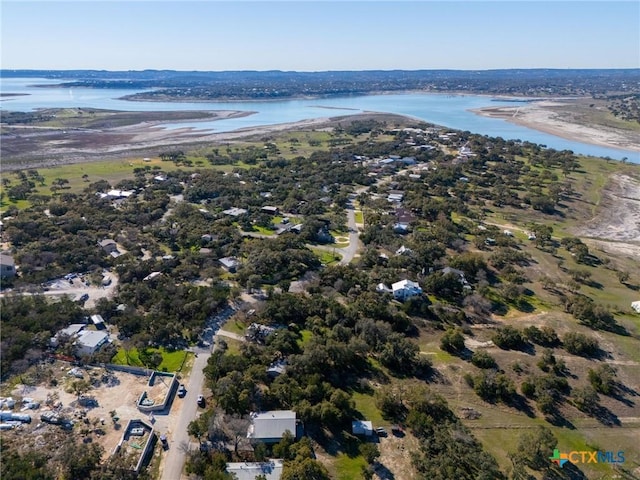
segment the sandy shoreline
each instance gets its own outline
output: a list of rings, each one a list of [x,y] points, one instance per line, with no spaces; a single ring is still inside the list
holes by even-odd
[[[139,156],[155,156],[167,149],[191,147],[239,141],[243,139],[260,138],[268,136],[272,133],[295,129],[316,128],[326,128],[340,121],[347,121],[354,118],[375,118],[400,121],[407,120],[403,116],[370,112],[365,112],[351,115],[317,118],[279,124],[247,127],[227,132],[218,132],[191,127],[175,128],[166,128],[164,121],[148,121],[133,125],[97,130],[82,129],[70,130],[52,130],[46,131],[24,127],[3,135],[3,140],[0,146],[2,150],[2,172],[30,168],[39,168],[107,159],[123,158]],[[218,111],[215,120],[249,115],[253,112]],[[209,119],[195,119],[193,122],[213,120]]]
[[[558,112],[554,111],[551,107],[563,107],[565,103],[555,101],[543,100],[529,103],[525,105],[511,106],[489,107],[471,110],[473,113],[492,118],[499,118],[515,124],[567,139],[600,146],[626,150],[632,154],[640,151],[640,136],[635,132],[610,128],[603,126],[592,126],[569,122],[561,118]]]

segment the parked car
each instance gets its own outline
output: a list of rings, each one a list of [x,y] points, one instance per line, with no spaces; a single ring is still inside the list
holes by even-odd
[[[376,434],[383,437],[387,436],[387,432],[385,428],[383,427],[377,427],[375,430]]]
[[[205,400],[203,395],[198,395],[197,400],[197,405],[202,408],[204,408],[206,404]]]
[[[186,389],[184,384],[181,384],[178,389],[177,392],[178,397],[183,398],[186,394]]]

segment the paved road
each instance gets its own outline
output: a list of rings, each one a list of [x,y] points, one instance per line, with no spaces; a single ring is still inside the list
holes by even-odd
[[[187,430],[189,423],[195,419],[199,409],[196,402],[198,395],[202,394],[202,389],[204,385],[204,375],[203,370],[211,353],[208,349],[198,349],[192,370],[187,384],[186,385],[187,392],[184,398],[175,397],[174,402],[182,402],[180,415],[173,431],[168,433],[169,450],[165,460],[161,480],[180,480],[186,459],[185,445],[189,445],[190,440]]]
[[[349,244],[346,248],[339,249],[342,254],[342,258],[339,263],[343,265],[349,264],[353,259],[357,253],[361,250],[362,246],[361,242],[359,238],[359,233],[355,219],[355,208],[352,201],[350,201],[347,207],[347,214],[349,233]]]
[[[219,329],[218,325],[223,323],[235,313],[234,309],[229,307],[210,320],[206,333],[202,335],[203,339],[212,343],[212,347],[192,349],[197,354],[188,381],[185,385],[187,392],[184,398],[175,397],[174,402],[181,402],[179,416],[176,422],[172,418],[169,422],[173,428],[159,428],[160,434],[167,434],[169,445],[169,450],[164,460],[162,468],[162,480],[180,480],[186,459],[186,453],[185,446],[191,446],[187,428],[190,422],[194,420],[202,410],[197,407],[197,396],[204,393],[205,377],[203,371],[212,352],[215,348],[215,335],[210,336],[213,331]]]

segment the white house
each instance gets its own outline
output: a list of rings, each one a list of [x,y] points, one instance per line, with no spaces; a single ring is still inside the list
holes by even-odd
[[[83,330],[79,334],[77,341],[76,339],[77,354],[81,356],[87,355],[88,356],[92,355],[98,351],[109,340],[109,336],[106,332],[100,331]]]
[[[635,301],[631,303],[631,307],[637,312],[640,313],[640,301]]]
[[[247,438],[266,443],[276,443],[280,441],[287,430],[296,437],[296,412],[288,410],[277,410],[258,413],[251,413],[251,424],[248,430]]]
[[[267,480],[279,480],[281,477],[283,469],[283,459],[271,459],[264,462],[231,462],[226,464],[226,471],[231,474],[238,480],[254,480],[261,475]]]
[[[422,294],[422,290],[418,283],[406,279],[392,284],[392,290],[394,298],[398,300],[403,301],[414,296],[420,295]]]
[[[247,213],[247,211],[248,210],[240,208],[234,207],[223,211],[223,213],[230,216],[237,217]]]
[[[409,255],[413,253],[413,251],[409,248],[408,248],[403,245],[394,253],[398,256],[405,255]]]
[[[219,264],[220,263],[224,269],[231,273],[235,273],[237,269],[240,264],[240,261],[235,257],[223,257],[218,260]]]

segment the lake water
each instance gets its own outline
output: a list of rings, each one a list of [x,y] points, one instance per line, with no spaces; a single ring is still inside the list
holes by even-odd
[[[370,95],[324,99],[306,99],[263,101],[179,103],[175,102],[135,102],[118,99],[123,96],[138,93],[141,89],[112,89],[37,87],[32,85],[57,85],[61,80],[2,78],[0,82],[0,93],[25,93],[29,95],[2,98],[0,102],[2,109],[13,111],[29,111],[41,108],[89,107],[94,108],[136,111],[219,110],[232,110],[256,112],[245,117],[215,121],[181,122],[165,124],[166,129],[188,127],[216,132],[223,132],[250,127],[286,123],[315,118],[323,118],[351,114],[366,111],[392,113],[409,116],[426,122],[489,136],[524,140],[560,150],[567,149],[576,153],[620,160],[625,157],[631,162],[640,163],[640,152],[602,147],[565,139],[507,122],[503,120],[476,115],[468,110],[491,106],[516,105],[520,103],[496,101],[487,96],[407,93],[403,94]]]

